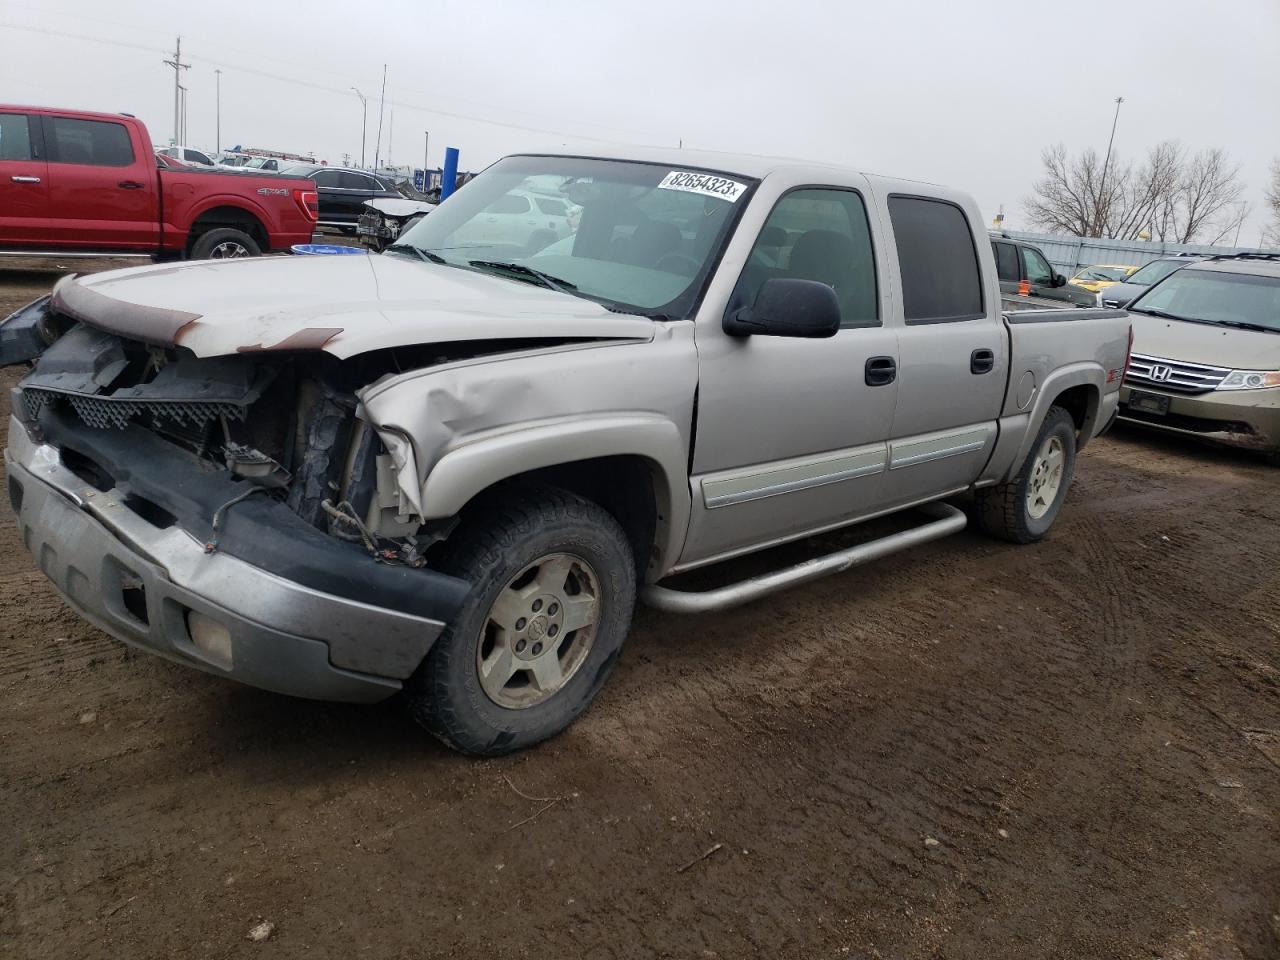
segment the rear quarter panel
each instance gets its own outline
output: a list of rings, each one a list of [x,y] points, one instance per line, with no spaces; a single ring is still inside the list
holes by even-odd
[[[296,189],[315,191],[314,181],[303,178],[238,174],[230,170],[160,170],[160,180],[163,197],[163,227],[165,248],[184,250],[193,223],[203,214],[217,207],[234,207],[252,215],[262,224],[268,239],[268,250],[288,249],[293,244],[310,242],[314,231],[314,222],[305,216],[291,194]]]
[[[1011,475],[1024,460],[1045,416],[1064,391],[1076,387],[1088,387],[1090,398],[1078,439],[1081,447],[1105,427],[1116,409],[1129,342],[1129,318],[1123,311],[1078,309],[1057,311],[1035,310],[1005,315],[1011,343],[1010,378],[1001,414],[1002,429],[1018,440],[1016,448],[1008,441],[999,448],[983,478],[1002,479]]]

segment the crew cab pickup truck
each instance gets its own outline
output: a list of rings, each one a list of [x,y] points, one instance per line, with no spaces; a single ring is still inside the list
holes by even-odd
[[[615,156],[510,156],[492,166],[378,255],[146,267],[69,279],[0,325],[0,360],[34,363],[14,392],[6,467],[23,542],[72,608],[121,640],[199,669],[286,694],[361,702],[402,695],[424,727],[454,747],[476,754],[501,754],[557,733],[586,708],[617,662],[637,597],[668,611],[711,612],[959,530],[968,517],[945,499],[973,492],[972,516],[986,532],[1022,544],[1044,537],[1062,507],[1081,448],[1114,418],[1131,336],[1126,313],[1093,309],[1002,313],[1000,285],[978,207],[962,192],[837,168],[730,155],[651,151]],[[691,590],[672,576],[800,537],[896,512],[899,530],[841,551],[711,589]],[[554,186],[581,211],[572,234],[538,245],[483,225],[499,197]]]
[[[133,116],[0,105],[0,254],[75,256],[132,256],[162,259],[212,259],[249,256],[311,241],[319,212],[315,185],[309,179],[246,175],[213,168],[160,167],[145,125]]]

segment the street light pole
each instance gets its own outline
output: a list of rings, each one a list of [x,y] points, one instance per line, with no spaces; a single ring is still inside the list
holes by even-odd
[[[1106,179],[1118,118],[1120,106],[1124,101],[1124,97],[1117,97],[1114,102],[1116,106],[1112,129],[1100,181],[1098,198],[1095,205],[1094,228],[1093,232],[1099,235],[1102,227],[1101,214],[1104,201]]]
[[[216,123],[215,152],[221,152],[220,143],[220,76],[222,72],[220,68],[215,68],[216,88]]]
[[[361,167],[365,167],[365,147],[367,128],[367,99],[358,89],[353,86],[351,88],[359,98],[362,104],[362,136],[361,159]]]

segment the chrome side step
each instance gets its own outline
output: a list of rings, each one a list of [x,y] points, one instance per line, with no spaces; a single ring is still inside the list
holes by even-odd
[[[774,592],[848,570],[852,567],[958,532],[967,525],[967,517],[964,512],[949,504],[934,501],[917,509],[936,518],[920,526],[797,564],[787,568],[708,591],[680,591],[654,584],[645,586],[640,595],[648,605],[664,611],[676,613],[698,613],[722,610],[758,599]]]

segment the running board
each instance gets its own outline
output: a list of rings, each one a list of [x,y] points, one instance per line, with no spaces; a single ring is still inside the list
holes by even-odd
[[[56,259],[84,259],[88,258],[99,259],[103,258],[122,259],[150,259],[155,255],[151,253],[123,252],[106,250],[102,251],[80,251],[72,252],[47,249],[33,250],[9,249],[0,249],[0,256],[31,258]]]
[[[848,570],[852,567],[959,532],[967,525],[967,514],[950,504],[935,501],[917,509],[935,518],[917,527],[797,564],[793,566],[709,591],[680,591],[654,584],[644,587],[641,596],[648,605],[667,612],[686,614],[719,611],[758,599],[774,592]]]

